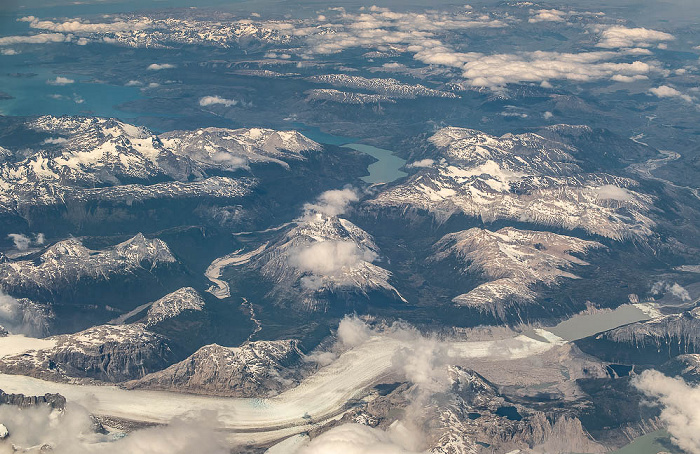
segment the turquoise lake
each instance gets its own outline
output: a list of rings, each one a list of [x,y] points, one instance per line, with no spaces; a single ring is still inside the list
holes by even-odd
[[[407,175],[407,173],[400,170],[407,161],[395,155],[392,151],[365,144],[357,143],[360,139],[333,135],[326,133],[316,127],[312,127],[299,123],[292,123],[292,126],[309,138],[317,142],[350,148],[367,154],[377,159],[377,162],[370,164],[368,168],[370,174],[362,178],[365,182],[372,184],[387,183],[392,182]]]

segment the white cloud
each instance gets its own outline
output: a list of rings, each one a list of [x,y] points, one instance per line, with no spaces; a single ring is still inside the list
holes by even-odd
[[[529,23],[550,22],[564,22],[567,14],[562,11],[554,9],[539,9],[541,10],[531,11],[532,15],[528,20]]]
[[[364,322],[355,316],[346,316],[339,324],[337,332],[338,341],[346,348],[350,348],[361,345],[371,337],[372,333],[368,325]]]
[[[656,43],[675,40],[674,36],[664,32],[643,28],[629,28],[622,26],[612,26],[597,30],[600,34],[600,39],[596,46],[609,49],[616,48],[646,47],[650,47]]]
[[[50,85],[66,85],[75,83],[75,80],[66,77],[60,76],[59,76],[54,79],[50,80],[49,81],[48,79],[46,83]]]
[[[359,424],[344,424],[328,431],[317,437],[297,451],[295,454],[413,454],[418,454],[419,451],[414,451],[406,442],[411,439],[405,437],[405,431],[401,430],[398,424],[391,427],[386,431]]]
[[[676,282],[672,284],[668,282],[664,281],[659,281],[654,283],[651,289],[651,294],[656,295],[661,295],[667,293],[669,293],[682,301],[691,301],[692,299],[688,291],[682,286]]]
[[[618,74],[616,74],[611,77],[612,82],[613,81],[625,83],[629,83],[641,80],[647,80],[649,76],[643,75],[638,75],[630,76]]]
[[[35,235],[33,241],[29,236],[22,234],[14,233],[10,233],[7,237],[12,240],[16,249],[20,251],[26,251],[32,244],[37,245],[43,245],[45,241],[45,237],[43,233],[39,233]],[[51,142],[54,143],[64,143],[62,142]]]
[[[22,408],[10,405],[0,406],[0,419],[9,429],[12,445],[27,448],[47,444],[51,446],[51,452],[57,454],[87,454],[97,452],[107,454],[135,453],[144,454],[188,454],[194,452],[205,454],[230,454],[231,447],[226,444],[223,434],[217,431],[216,415],[204,413],[188,420],[174,420],[169,425],[137,430],[115,440],[112,436],[93,433],[93,423],[87,411],[78,405],[69,402],[64,411],[56,411],[47,406]],[[1,445],[0,449],[2,453],[15,451],[5,451],[11,446]]]
[[[52,43],[71,42],[71,35],[66,35],[59,33],[50,33],[48,34],[42,34],[23,36],[12,36],[0,37],[0,46],[18,44],[41,44]]]
[[[609,79],[617,75],[630,76],[638,76],[660,71],[658,67],[653,64],[637,61],[630,63],[618,63],[610,61],[620,56],[615,52],[601,52],[567,53],[537,51],[527,53],[472,56],[462,65],[463,75],[472,86],[496,89],[510,83],[522,83],[526,82],[537,83],[553,80],[566,80],[574,82],[590,82],[602,79]],[[422,58],[424,54],[418,53],[415,58]]]
[[[667,430],[671,434],[673,443],[689,453],[695,453],[700,452],[700,387],[689,386],[682,378],[670,378],[655,370],[649,370],[634,378],[633,382],[636,387],[660,403],[663,407],[660,417],[661,421],[667,426]]]
[[[226,107],[230,107],[239,104],[239,101],[232,99],[227,99],[217,96],[204,96],[199,101],[199,105],[204,107],[214,105],[223,105]]]
[[[147,68],[147,70],[154,71],[158,71],[166,69],[172,69],[176,67],[175,65],[167,63],[163,64],[152,63],[154,64],[150,64]]]
[[[1,49],[0,52],[0,54],[8,56],[15,55],[16,55],[20,52],[18,52],[14,49]]]
[[[49,145],[63,144],[68,142],[68,139],[67,139],[63,137],[51,137],[46,139],[41,143],[44,144],[51,144]]]
[[[565,80],[575,82],[591,82],[611,79],[628,82],[645,78],[651,73],[665,73],[657,62],[619,62],[624,57],[650,54],[649,49],[641,49],[651,43],[674,39],[670,34],[644,29],[630,29],[623,27],[609,27],[596,30],[601,36],[600,47],[625,47],[618,51],[568,53],[539,51],[508,54],[487,54],[458,51],[440,40],[440,31],[473,28],[505,27],[508,23],[470,11],[459,14],[432,11],[423,13],[398,13],[382,8],[370,8],[360,14],[344,14],[339,17],[340,24],[335,24],[332,34],[315,32],[307,36],[310,55],[340,52],[346,49],[358,47],[413,54],[414,59],[428,65],[438,65],[460,69],[466,81],[465,86],[497,90],[511,83],[533,83],[548,87],[553,80]],[[570,13],[550,9],[532,11],[531,21],[562,21]]]
[[[593,189],[599,199],[605,200],[628,201],[633,200],[633,196],[631,192],[624,188],[619,187],[614,185],[604,185]]]
[[[113,33],[145,30],[153,25],[152,21],[148,19],[141,19],[126,21],[118,21],[107,23],[89,23],[76,19],[62,22],[58,22],[47,20],[40,20],[33,16],[29,16],[19,19],[19,21],[28,22],[30,27],[36,29],[67,33]]]
[[[0,325],[13,334],[20,334],[35,337],[44,336],[48,334],[48,321],[51,313],[37,304],[22,300],[21,302],[0,290]]]
[[[13,241],[14,245],[17,250],[24,251],[28,249],[32,240],[28,236],[21,234],[12,233],[8,235],[8,239],[9,238]]]
[[[309,272],[316,276],[336,276],[344,270],[355,268],[363,262],[371,262],[377,259],[377,254],[369,249],[361,248],[352,241],[320,241],[305,247],[295,249],[290,251],[289,261],[291,265],[304,272]]]
[[[404,323],[395,323],[389,327],[383,326],[373,329],[355,316],[346,316],[340,323],[337,334],[338,343],[330,353],[336,358],[339,351],[358,346],[378,336],[400,341],[402,346],[392,358],[392,367],[395,374],[416,386],[410,393],[412,400],[408,406],[403,408],[403,416],[384,430],[356,424],[345,424],[334,428],[306,443],[290,454],[415,454],[426,452],[426,437],[422,429],[426,418],[426,405],[430,397],[447,390],[451,384],[447,366],[455,361],[450,353],[449,345],[434,338],[424,336],[416,329]]]
[[[311,53],[328,54],[358,47],[383,49],[387,47],[404,48],[414,45],[423,46],[429,43],[440,44],[434,37],[445,30],[453,30],[477,28],[496,28],[508,25],[503,21],[467,10],[456,13],[437,11],[428,11],[420,13],[398,13],[385,8],[370,8],[359,14],[350,14],[343,11],[332,26],[332,34],[327,33],[327,28],[306,27],[302,30],[295,30],[294,34],[306,36]]]
[[[543,118],[547,120],[551,119],[554,116],[552,112],[548,111],[547,111],[543,113]]]
[[[407,168],[419,168],[432,167],[435,163],[436,162],[432,159],[427,158],[421,160],[415,161],[406,165]]]
[[[337,359],[340,353],[347,350],[361,345],[368,341],[372,336],[377,334],[362,320],[355,315],[346,315],[340,322],[336,334],[337,342],[328,350],[316,350],[305,356],[305,361],[316,363],[323,367],[330,364]]]
[[[392,335],[401,338],[406,346],[400,349],[393,359],[394,368],[413,384],[417,385],[421,392],[426,396],[445,391],[450,386],[447,368],[452,359],[447,344],[431,337],[425,337],[416,330],[407,326],[399,326]]]
[[[658,87],[649,89],[649,92],[654,95],[660,98],[678,98],[690,103],[694,102],[694,98],[688,95],[684,94],[678,90],[672,87],[665,85],[663,85]]]
[[[320,195],[315,203],[307,203],[303,206],[307,216],[316,213],[321,213],[330,216],[337,216],[346,212],[351,203],[359,201],[359,196],[357,190],[351,187],[347,187],[340,190],[330,190],[326,191]]]
[[[678,283],[675,283],[669,287],[668,290],[670,293],[683,301],[689,301],[692,299],[688,291]]]

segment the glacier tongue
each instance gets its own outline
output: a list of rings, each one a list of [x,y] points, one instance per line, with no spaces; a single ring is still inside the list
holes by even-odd
[[[336,216],[320,213],[311,213],[297,220],[294,227],[282,232],[269,242],[248,253],[237,252],[215,260],[207,271],[207,276],[217,285],[209,290],[220,298],[229,295],[228,284],[221,277],[222,268],[229,266],[242,267],[247,270],[255,272],[272,285],[269,297],[278,304],[291,306],[297,309],[314,311],[327,309],[327,293],[352,292],[364,297],[371,292],[378,291],[396,300],[403,300],[400,294],[389,282],[391,275],[389,271],[373,263],[380,257],[380,252],[371,235],[347,220]]]

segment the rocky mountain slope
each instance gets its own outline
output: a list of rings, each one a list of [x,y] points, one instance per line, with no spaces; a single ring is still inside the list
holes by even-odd
[[[312,213],[295,222],[295,225],[251,253],[228,257],[227,262],[237,267],[242,267],[249,272],[256,273],[271,286],[268,296],[274,303],[306,311],[319,311],[328,309],[329,295],[366,299],[369,294],[377,293],[394,300],[401,300],[400,293],[389,283],[392,273],[374,263],[380,260],[380,251],[369,234],[346,219],[321,213]]]
[[[17,406],[21,408],[26,408],[35,406],[46,405],[55,410],[64,410],[66,403],[66,398],[58,394],[46,394],[42,396],[26,396],[22,394],[6,393],[0,389],[0,404]]]
[[[93,217],[110,217],[119,222],[124,222],[124,213],[145,210],[144,217],[165,217],[162,213],[158,216],[149,205],[157,201],[164,212],[171,205],[189,202],[193,209],[206,200],[219,201],[226,205],[249,196],[260,182],[251,173],[251,165],[271,164],[289,170],[292,164],[307,163],[308,157],[322,154],[323,147],[295,131],[278,131],[257,128],[239,129],[208,128],[191,131],[173,131],[158,135],[144,128],[131,125],[115,119],[91,117],[64,117],[45,116],[16,123],[14,135],[22,134],[23,147],[6,150],[0,163],[0,215],[13,223],[31,222],[40,226],[48,213],[64,222],[81,225]],[[96,210],[94,204],[104,209]]]
[[[279,131],[258,128],[242,129],[205,128],[192,131],[174,131],[161,134],[159,138],[165,147],[172,150],[177,156],[188,157],[204,168],[232,170],[258,163],[274,163],[289,168],[289,161],[300,161],[305,159],[305,154],[322,151],[321,145],[309,139],[295,131]]]
[[[448,385],[445,390],[427,397],[417,389],[407,384],[395,384],[388,393],[382,394],[367,405],[359,407],[345,415],[342,420],[384,429],[395,423],[396,415],[404,414],[411,423],[416,425],[414,430],[425,431],[427,452],[438,454],[477,454],[494,452],[543,452],[560,454],[574,452],[606,453],[605,448],[594,441],[586,432],[577,418],[564,412],[543,412],[509,400],[496,386],[474,371],[458,366],[447,366]],[[414,408],[408,405],[417,399],[419,403]]]
[[[453,302],[458,305],[471,307],[484,312],[489,312],[496,318],[505,319],[509,305],[534,304],[537,300],[537,293],[530,287],[537,282],[549,286],[556,285],[562,278],[577,279],[576,275],[569,271],[573,266],[585,266],[586,262],[572,254],[583,254],[589,249],[603,247],[600,243],[552,233],[523,230],[507,227],[494,232],[478,228],[447,234],[435,245],[436,251],[430,260],[439,261],[452,257],[464,266],[459,273],[466,274],[480,274],[488,280],[467,293],[454,297]]]
[[[174,318],[186,311],[202,311],[205,305],[204,301],[197,291],[191,287],[185,287],[169,294],[152,303],[148,309],[145,320],[146,327],[152,327],[166,320]]]
[[[191,131],[172,131],[159,136],[142,127],[135,126],[113,119],[90,117],[59,117],[45,116],[28,123],[27,127],[37,133],[50,136],[17,156],[14,162],[5,162],[0,169],[1,178],[7,184],[37,183],[42,182],[84,187],[107,186],[168,180],[184,181],[207,178],[207,170],[235,170],[256,162],[273,162],[288,167],[287,160],[303,160],[303,152],[319,152],[323,147],[295,131],[276,131],[268,129],[236,129],[208,128]]]
[[[132,238],[107,249],[96,251],[87,249],[78,238],[73,238],[58,242],[50,246],[38,256],[36,260],[10,260],[0,263],[0,287],[13,294],[53,294],[63,289],[70,288],[82,281],[90,281],[97,282],[107,280],[117,276],[152,270],[173,265],[177,262],[166,243],[158,239],[149,239],[139,234]]]
[[[648,321],[629,324],[600,334],[592,338],[587,338],[577,342],[585,352],[594,352],[598,356],[609,360],[626,364],[659,365],[679,355],[694,354],[700,352],[700,307],[692,310],[653,319]]]
[[[442,223],[458,212],[486,223],[497,221],[523,222],[571,230],[579,229],[589,233],[617,240],[646,237],[652,234],[655,223],[649,216],[653,198],[635,190],[637,183],[633,180],[600,171],[590,172],[580,159],[581,153],[574,146],[533,133],[495,137],[476,130],[450,127],[441,129],[429,139],[428,149],[417,162],[408,165],[420,169],[404,182],[381,192],[367,203],[368,209],[391,208],[427,211]]]
[[[215,344],[204,346],[188,358],[163,370],[149,374],[138,380],[125,383],[128,389],[145,389],[164,390],[211,395],[235,397],[260,397],[274,395],[301,379],[300,364],[303,355],[298,347],[298,342],[293,340],[280,340],[278,341],[261,341],[245,343],[239,347],[225,347]]]
[[[119,382],[139,378],[151,372],[163,369],[174,362],[175,356],[169,345],[169,341],[162,336],[148,331],[143,323],[117,326],[111,325],[96,326],[74,334],[54,336],[46,339],[55,341],[55,346],[47,349],[29,351],[19,355],[0,358],[0,369],[3,373],[27,375],[54,381],[66,381],[72,378],[80,379],[84,378],[112,382]]]
[[[663,365],[659,369],[665,374],[671,376],[681,376],[685,381],[696,385],[700,383],[700,354],[685,354],[683,355],[679,355]]]

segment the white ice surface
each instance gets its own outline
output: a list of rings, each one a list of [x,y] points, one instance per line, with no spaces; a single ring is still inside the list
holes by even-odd
[[[77,402],[86,407],[91,413],[147,422],[166,423],[175,417],[195,415],[203,410],[217,411],[219,421],[224,429],[231,432],[231,440],[236,442],[260,444],[273,442],[309,429],[315,424],[339,416],[348,401],[359,396],[369,387],[391,374],[394,368],[391,362],[398,350],[407,345],[400,340],[377,335],[360,345],[341,354],[338,359],[303,381],[297,386],[275,397],[267,399],[218,398],[157,391],[119,389],[115,386],[86,386],[49,382],[24,376],[0,374],[0,388],[8,392],[42,395],[48,392],[63,394],[69,401]],[[537,333],[549,342],[540,341],[523,335],[508,339],[474,342],[452,342],[449,346],[456,362],[473,358],[514,359],[541,354],[562,343],[561,339],[545,331]]]
[[[32,350],[48,349],[53,347],[57,344],[55,340],[33,338],[22,335],[9,335],[5,337],[0,337],[0,358],[20,354]],[[0,389],[2,389],[2,381],[0,381]]]

